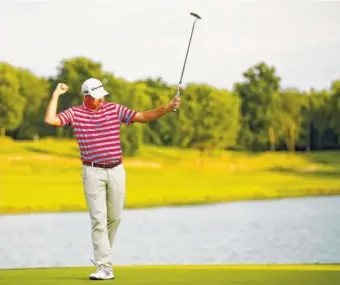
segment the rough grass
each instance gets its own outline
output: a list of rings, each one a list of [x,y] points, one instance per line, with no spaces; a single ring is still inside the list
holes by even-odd
[[[107,281],[96,281],[95,283],[103,284],[130,285],[186,285],[191,284],[195,285],[220,284],[257,285],[300,285],[304,284],[313,285],[333,285],[340,284],[340,266],[323,265],[303,266],[300,265],[296,266],[249,266],[143,266],[119,267],[115,268],[115,280]],[[56,268],[34,269],[6,270],[0,270],[0,285],[55,285],[63,284],[72,285],[89,284],[88,276],[93,270],[93,268],[82,267],[84,268]]]
[[[267,199],[287,197],[340,194],[340,153],[336,151],[292,154],[286,153],[272,153],[268,152],[256,154],[237,152],[218,152],[202,158],[196,150],[181,150],[173,148],[149,147],[143,146],[140,153],[137,157],[124,159],[127,175],[127,197],[126,208],[211,203],[240,200],[259,199]],[[81,183],[79,154],[76,141],[47,139],[35,142],[14,142],[8,139],[2,139],[0,151],[0,213],[48,212],[63,211],[79,211],[86,210],[86,206]]]

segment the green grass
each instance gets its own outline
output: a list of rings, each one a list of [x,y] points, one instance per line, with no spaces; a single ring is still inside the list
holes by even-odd
[[[340,152],[335,151],[306,153],[273,153],[217,152],[203,158],[194,150],[182,150],[174,148],[154,147],[143,146],[137,157],[124,159],[127,175],[127,191],[126,208],[211,203],[241,200],[322,195],[340,195]],[[52,212],[67,211],[78,211],[87,210],[81,183],[79,154],[76,141],[47,139],[35,142],[14,142],[8,139],[2,139],[0,151],[0,194],[1,200],[0,213]]]
[[[301,266],[276,266],[272,265],[264,266],[249,266],[244,266],[136,266],[124,267],[122,266],[115,268],[115,280],[105,281],[95,281],[94,284],[139,285],[182,285],[186,284],[201,285],[235,284],[240,285],[330,285],[340,284],[340,266],[323,265]],[[56,268],[34,269],[4,270],[0,270],[0,285],[58,285],[60,284],[71,285],[89,284],[88,276],[93,270],[93,268],[82,267],[84,268]]]

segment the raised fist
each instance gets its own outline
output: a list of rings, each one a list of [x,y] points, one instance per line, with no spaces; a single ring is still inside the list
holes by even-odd
[[[61,95],[65,93],[66,91],[67,93],[68,87],[66,84],[62,83],[58,83],[58,84],[55,89],[54,93],[58,93],[56,94]]]

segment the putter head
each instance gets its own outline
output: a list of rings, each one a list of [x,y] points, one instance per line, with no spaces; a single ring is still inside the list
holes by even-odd
[[[197,18],[198,19],[202,19],[198,14],[191,12],[190,11],[190,15],[191,15]]]

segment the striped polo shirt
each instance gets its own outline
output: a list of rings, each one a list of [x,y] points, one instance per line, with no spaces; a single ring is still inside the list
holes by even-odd
[[[108,102],[104,102],[97,111],[89,110],[84,104],[77,106],[73,106],[59,113],[58,114],[62,126],[71,126],[80,150],[81,160],[96,163],[100,162],[101,163],[111,162],[122,158],[122,151],[120,141],[120,124],[123,123],[130,126],[133,122],[133,119],[137,112],[119,104]]]

